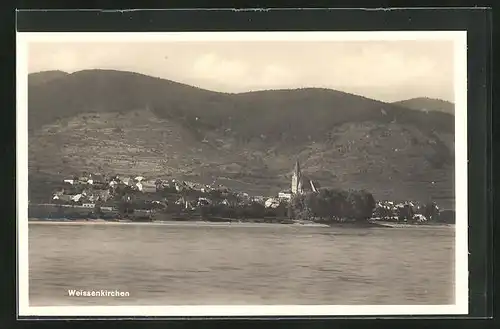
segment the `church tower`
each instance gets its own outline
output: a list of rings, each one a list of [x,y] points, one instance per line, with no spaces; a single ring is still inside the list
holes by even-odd
[[[299,162],[297,159],[295,166],[294,171],[292,176],[291,189],[292,194],[301,194],[303,193],[302,180],[302,175]]]

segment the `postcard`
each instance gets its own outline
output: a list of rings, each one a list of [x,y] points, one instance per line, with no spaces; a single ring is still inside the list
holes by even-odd
[[[17,33],[17,106],[18,310],[20,316],[299,316],[467,314],[468,310],[467,219],[467,48],[465,31],[365,32]]]

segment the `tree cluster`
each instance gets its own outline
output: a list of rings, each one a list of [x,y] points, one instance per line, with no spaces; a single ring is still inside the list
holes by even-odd
[[[375,207],[375,200],[372,194],[364,190],[351,190],[347,191],[334,189],[323,189],[318,193],[310,193],[294,196],[290,203],[290,214],[292,218],[299,219],[312,219],[322,221],[367,220],[371,218]]]
[[[266,217],[267,213],[267,209],[262,204],[255,202],[251,202],[253,203],[232,206],[230,205],[218,204],[214,204],[200,207],[201,215],[203,217],[216,217],[238,219],[243,219],[262,218]]]

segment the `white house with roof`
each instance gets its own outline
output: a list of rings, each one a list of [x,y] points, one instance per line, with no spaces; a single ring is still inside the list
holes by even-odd
[[[156,180],[148,179],[144,179],[140,181],[141,186],[142,184],[142,189],[141,191],[145,193],[153,193],[157,191],[157,184]]]
[[[281,203],[279,199],[275,198],[270,198],[265,201],[265,207],[268,208],[277,208],[279,207]]]
[[[292,191],[290,190],[285,190],[278,193],[278,198],[280,199],[287,200],[291,200],[292,196]]]
[[[75,202],[79,202],[80,200],[83,196],[82,194],[77,194],[73,196],[72,195],[71,200]]]

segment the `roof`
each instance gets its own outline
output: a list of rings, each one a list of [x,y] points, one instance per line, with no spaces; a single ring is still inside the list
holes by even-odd
[[[296,172],[300,172],[301,168],[300,170],[300,164],[298,160],[297,160],[295,164],[294,171]]]

